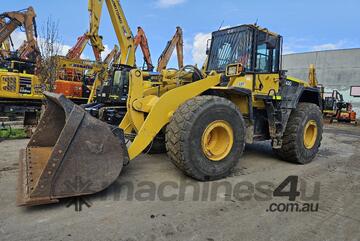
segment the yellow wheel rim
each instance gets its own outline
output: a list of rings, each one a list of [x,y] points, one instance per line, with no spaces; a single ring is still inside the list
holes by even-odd
[[[312,120],[309,120],[306,125],[304,129],[304,144],[305,148],[310,149],[312,149],[314,146],[316,142],[318,133],[318,129],[316,121]]]
[[[218,120],[213,122],[208,125],[203,134],[201,142],[202,144],[202,149],[206,157],[212,161],[219,161],[225,158],[230,152],[232,148],[234,140],[233,131],[231,125],[227,122],[222,120]]]

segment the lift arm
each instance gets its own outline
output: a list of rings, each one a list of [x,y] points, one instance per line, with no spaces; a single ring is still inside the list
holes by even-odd
[[[135,66],[135,47],[134,38],[125,16],[124,12],[118,0],[93,0],[89,0],[88,5],[88,9],[90,13],[90,29],[87,35],[89,36],[93,48],[101,53],[104,49],[104,46],[102,42],[102,38],[98,33],[101,17],[102,8],[104,1],[106,1],[107,8],[118,40],[121,54],[120,59],[120,64]]]
[[[183,60],[183,32],[181,28],[177,26],[177,30],[175,34],[172,39],[168,42],[166,47],[160,56],[158,60],[157,72],[158,71],[159,72],[162,70],[166,69],[171,57],[174,50],[176,47],[177,52],[178,66],[180,70],[184,65]]]

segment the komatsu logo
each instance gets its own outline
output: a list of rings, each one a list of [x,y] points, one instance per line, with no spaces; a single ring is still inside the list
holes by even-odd
[[[123,20],[121,16],[118,8],[119,2],[116,0],[112,0],[115,11],[120,23],[123,24]]]
[[[74,68],[89,69],[93,69],[93,67],[88,65],[76,64],[75,64],[70,65]]]

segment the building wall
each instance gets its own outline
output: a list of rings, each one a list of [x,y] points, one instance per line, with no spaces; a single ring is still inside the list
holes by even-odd
[[[343,94],[345,100],[351,102],[360,116],[360,98],[355,98],[350,96],[350,86],[360,86],[360,48],[355,49],[335,50],[304,53],[284,55],[283,58],[283,69],[288,70],[288,75],[305,80],[308,79],[309,64],[315,64],[317,73],[317,78],[319,83],[325,86],[327,92],[336,89]]]

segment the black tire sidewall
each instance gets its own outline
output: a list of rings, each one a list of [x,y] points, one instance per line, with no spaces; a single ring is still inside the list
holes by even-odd
[[[305,115],[300,124],[298,127],[296,139],[297,139],[297,143],[299,143],[297,150],[299,158],[300,161],[301,159],[301,164],[306,164],[311,162],[318,152],[319,147],[321,142],[322,131],[322,123],[321,114],[318,110],[313,108],[309,108],[307,113],[306,111]],[[311,149],[307,149],[304,144],[304,131],[307,124],[310,120],[314,120],[316,123],[318,132],[317,134],[317,138],[314,145]]]
[[[237,163],[244,149],[245,143],[245,129],[244,122],[240,113],[240,112],[233,108],[229,108],[228,105],[217,104],[209,106],[193,120],[192,125],[189,132],[187,132],[188,135],[184,137],[186,141],[184,148],[189,151],[185,151],[185,160],[189,160],[189,164],[192,165],[192,169],[198,173],[204,180],[211,179],[218,179],[228,175],[231,170]],[[218,120],[222,120],[228,122],[233,131],[234,142],[231,151],[223,160],[217,161],[212,161],[207,158],[203,152],[201,143],[202,135],[209,124]]]

